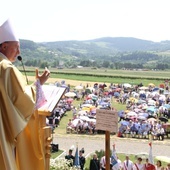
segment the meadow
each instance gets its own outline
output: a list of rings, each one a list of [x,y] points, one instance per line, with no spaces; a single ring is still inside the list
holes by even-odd
[[[170,71],[159,71],[145,70],[147,71],[141,70],[123,70],[103,69],[82,68],[72,69],[56,69],[52,68],[50,69],[51,73],[50,77],[53,78],[67,80],[76,80],[84,82],[95,82],[119,84],[124,83],[136,84],[143,83],[146,87],[149,83],[153,83],[157,86],[160,86],[158,85],[165,82],[163,81],[169,79]],[[30,76],[34,76],[35,74],[35,68],[26,68],[27,75]],[[19,69],[22,71],[22,68]],[[42,69],[39,70],[42,71]]]

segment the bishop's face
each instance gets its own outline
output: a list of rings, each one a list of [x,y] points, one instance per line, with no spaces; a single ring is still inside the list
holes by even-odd
[[[4,42],[2,45],[2,52],[8,59],[9,60],[12,62],[14,62],[19,54],[20,54],[20,43],[15,41],[10,41],[12,42],[8,41],[10,42]]]

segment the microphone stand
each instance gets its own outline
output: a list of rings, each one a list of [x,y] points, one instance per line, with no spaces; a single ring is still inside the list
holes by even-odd
[[[20,56],[17,57],[19,61],[21,61],[25,75],[27,84],[28,86],[28,79],[26,73],[26,71],[24,65],[22,61],[22,57]]]

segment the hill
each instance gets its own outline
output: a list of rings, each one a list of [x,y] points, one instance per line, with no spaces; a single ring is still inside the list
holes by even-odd
[[[101,38],[92,40],[79,41],[75,40],[65,41],[47,42],[37,43],[27,40],[21,40],[21,54],[25,56],[26,65],[30,66],[34,66],[38,64],[49,65],[52,67],[56,67],[60,66],[65,67],[75,67],[78,65],[94,67],[109,67],[118,68],[127,67],[127,63],[129,68],[146,68],[152,65],[154,69],[158,66],[164,68],[169,68],[170,54],[170,41],[155,42],[130,37],[124,38],[126,37],[105,37]]]

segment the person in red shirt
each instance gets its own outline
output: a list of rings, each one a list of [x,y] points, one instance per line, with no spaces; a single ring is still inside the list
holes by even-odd
[[[149,163],[149,161],[147,157],[146,159],[146,163],[144,165],[144,170],[156,170],[155,166],[153,164]]]

